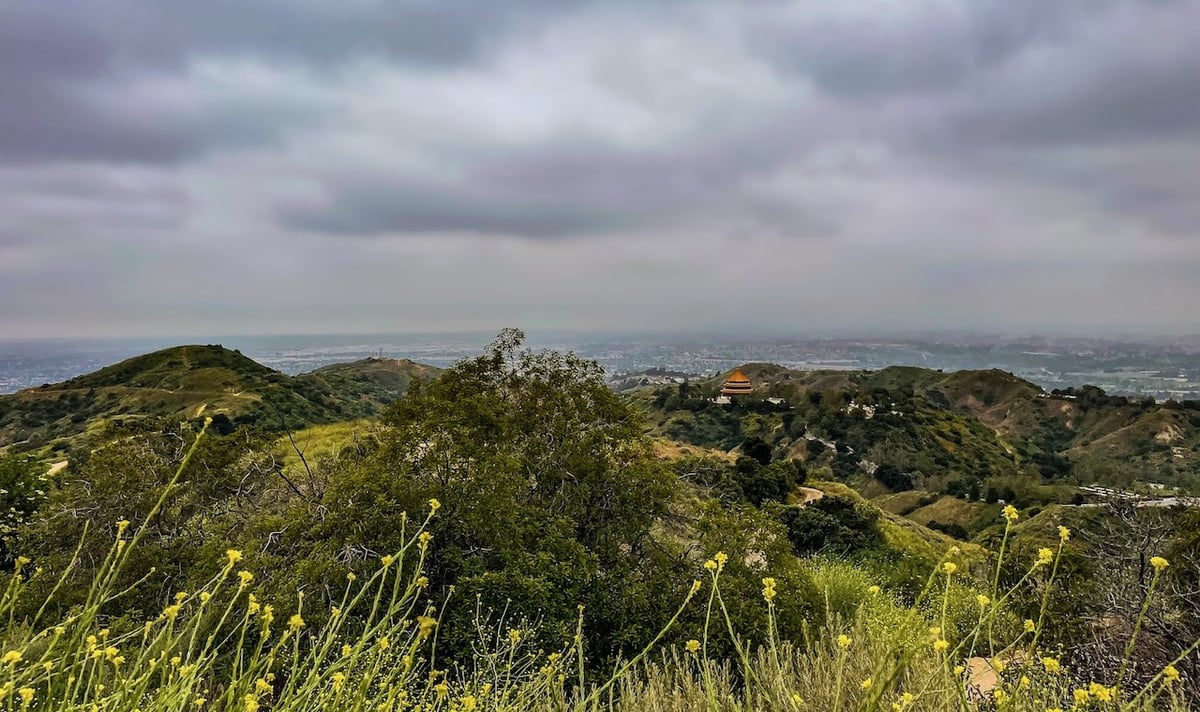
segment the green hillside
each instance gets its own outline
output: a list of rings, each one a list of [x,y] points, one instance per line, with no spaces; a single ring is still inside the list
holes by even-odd
[[[413,380],[433,379],[440,370],[405,360],[369,359],[326,367],[308,374],[292,377],[264,366],[235,351],[216,345],[190,345],[170,348],[139,356],[67,381],[0,397],[0,448],[29,451],[47,449],[61,453],[103,431],[107,425],[159,419],[184,420],[223,415],[230,425],[254,424],[271,429],[303,427],[376,415],[389,403],[401,397]]]
[[[995,503],[1002,500],[1026,507],[1078,502],[1080,485],[1098,484],[1147,492],[1167,490],[1200,491],[1200,402],[1155,404],[1152,400],[1111,396],[1092,386],[1051,393],[1002,370],[944,372],[914,367],[891,367],[876,371],[795,371],[775,365],[754,363],[740,367],[754,385],[754,394],[725,405],[713,401],[728,374],[712,379],[685,384],[637,389],[627,395],[645,411],[652,434],[692,445],[733,451],[749,439],[765,441],[775,456],[802,460],[810,470],[852,486],[865,496],[882,498],[885,508],[927,525],[963,536],[979,532],[995,515]],[[909,490],[916,491],[911,501],[886,501]]]

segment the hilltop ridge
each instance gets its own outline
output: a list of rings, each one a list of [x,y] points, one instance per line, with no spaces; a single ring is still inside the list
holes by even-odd
[[[376,415],[389,403],[402,396],[413,381],[435,378],[440,369],[406,360],[372,358],[328,366],[292,377],[219,345],[182,345],[137,356],[69,380],[0,396],[0,448],[65,450],[111,423],[161,418],[182,420],[221,415],[232,424],[255,424],[271,429],[294,428]]]

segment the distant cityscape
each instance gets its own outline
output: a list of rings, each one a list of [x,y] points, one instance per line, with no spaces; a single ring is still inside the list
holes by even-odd
[[[768,362],[802,370],[874,370],[896,364],[947,370],[999,368],[1049,389],[1094,384],[1113,394],[1151,396],[1159,400],[1200,399],[1200,338],[1148,341],[1106,339],[927,335],[899,338],[739,338],[735,337],[560,334],[529,334],[532,347],[568,350],[598,362],[613,376],[656,369],[695,376],[712,376],[748,362]],[[293,375],[329,364],[380,355],[443,366],[480,353],[494,333],[349,336],[278,336],[193,339],[191,343],[222,343],[266,365]],[[134,339],[126,340],[0,341],[0,394],[67,379],[145,352],[181,343],[188,340]]]

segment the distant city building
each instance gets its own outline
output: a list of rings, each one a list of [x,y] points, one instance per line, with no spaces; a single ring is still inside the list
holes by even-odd
[[[750,379],[739,369],[735,369],[720,391],[720,395],[732,397],[748,395],[752,392],[753,388]]]

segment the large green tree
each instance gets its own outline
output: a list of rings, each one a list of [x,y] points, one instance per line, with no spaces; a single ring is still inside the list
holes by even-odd
[[[678,599],[652,589],[679,567],[661,566],[672,557],[649,537],[651,525],[667,511],[677,484],[673,474],[653,456],[637,413],[606,386],[600,366],[570,354],[524,349],[522,332],[506,329],[482,356],[458,363],[432,383],[414,388],[386,412],[379,447],[369,456],[333,475],[322,504],[328,515],[312,533],[346,564],[395,549],[404,511],[419,517],[433,498],[443,505],[432,525],[435,538],[428,570],[433,596],[454,585],[462,605],[452,609],[445,633],[452,644],[466,642],[477,598],[483,610],[508,608],[540,619],[543,632],[555,646],[570,635],[582,604],[597,646],[635,645]],[[684,592],[691,579],[681,576],[672,585]]]

